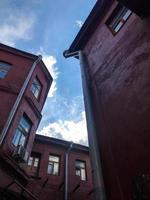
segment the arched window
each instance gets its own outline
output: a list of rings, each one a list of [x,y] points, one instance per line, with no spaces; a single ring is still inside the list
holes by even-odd
[[[0,79],[4,78],[7,74],[9,70],[11,65],[7,63],[0,61]]]

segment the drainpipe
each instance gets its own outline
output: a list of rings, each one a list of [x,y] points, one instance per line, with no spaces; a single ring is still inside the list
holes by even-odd
[[[0,145],[1,145],[5,137],[10,126],[13,119],[18,108],[19,104],[21,101],[23,95],[26,89],[30,79],[37,64],[38,63],[41,61],[42,57],[40,54],[37,59],[36,59],[32,65],[32,66],[24,83],[23,84],[23,85],[20,91],[14,104],[11,110],[7,120],[4,126],[0,136]]]
[[[92,96],[90,90],[91,90],[90,85],[90,81],[87,70],[88,66],[87,60],[84,54],[80,51],[69,53],[67,50],[66,52],[65,50],[64,55],[65,58],[75,56],[73,57],[78,57],[80,61],[81,74],[83,91],[84,101],[86,114],[87,126],[88,133],[89,145],[91,161],[93,176],[94,191],[95,195],[95,200],[106,200],[106,199],[103,176],[102,171],[102,164],[100,159],[100,155],[98,147],[98,144],[96,136],[97,135],[96,131],[94,115],[93,111],[92,100]]]
[[[68,157],[69,159],[69,153],[71,150],[73,146],[73,142],[71,142],[68,149],[67,150],[65,154],[65,200],[68,200],[68,170],[69,164],[68,159],[69,161]]]

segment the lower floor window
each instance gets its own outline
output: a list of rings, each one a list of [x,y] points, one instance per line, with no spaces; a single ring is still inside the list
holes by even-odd
[[[38,171],[39,167],[40,157],[35,155],[34,157],[33,153],[29,158],[27,166],[27,171],[30,175],[35,176],[39,175],[38,174]]]

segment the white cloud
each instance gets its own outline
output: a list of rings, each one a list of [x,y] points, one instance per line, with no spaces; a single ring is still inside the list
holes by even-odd
[[[59,73],[58,69],[55,65],[57,62],[56,58],[54,56],[46,54],[43,49],[44,48],[40,48],[40,51],[37,53],[42,55],[42,59],[46,66],[53,78],[53,80],[50,90],[48,94],[48,97],[53,97],[55,94],[57,90],[57,80],[60,73]]]
[[[84,23],[80,20],[76,20],[76,22],[75,22],[78,27],[81,28],[83,24]]]
[[[45,135],[46,136],[55,137],[61,139],[63,139],[68,141],[72,141],[76,143],[85,144],[83,145],[88,145],[87,134],[86,123],[85,116],[85,112],[82,112],[81,115],[81,117],[79,121],[67,120],[60,120],[56,122],[52,123],[50,123],[46,126],[41,129],[43,130],[38,131],[37,134]]]
[[[32,16],[25,15],[23,14],[19,14],[13,15],[9,14],[11,15],[7,16],[7,20],[4,20],[4,22],[0,24],[0,42],[11,46],[15,46],[15,42],[18,40],[22,39],[23,40],[30,40],[32,37],[32,29],[35,22],[35,18]]]

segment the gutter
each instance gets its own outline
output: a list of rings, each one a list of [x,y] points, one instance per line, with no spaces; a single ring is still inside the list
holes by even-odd
[[[13,120],[19,105],[21,101],[25,91],[27,87],[31,77],[36,66],[42,59],[42,57],[40,54],[37,59],[36,59],[32,65],[32,66],[24,83],[23,84],[23,85],[21,89],[13,106],[10,112],[6,122],[2,130],[0,137],[0,144],[1,146],[6,136],[11,124],[12,120]]]
[[[95,200],[106,200],[106,197],[104,183],[102,169],[101,157],[99,151],[98,144],[96,136],[97,134],[95,125],[94,112],[93,113],[92,97],[90,83],[89,77],[87,69],[88,67],[88,63],[86,58],[82,51],[78,51],[69,53],[69,50],[66,51],[65,50],[63,54],[65,58],[66,58],[74,56],[75,57],[79,57],[80,62],[81,74],[83,91],[84,101],[86,114],[87,126],[88,133],[89,145],[90,155],[92,168],[93,176],[94,190],[95,196]]]
[[[68,200],[68,172],[69,164],[68,159],[69,161],[68,157],[69,159],[69,153],[71,150],[73,146],[73,142],[71,142],[68,149],[67,150],[65,154],[65,198],[63,199]]]

